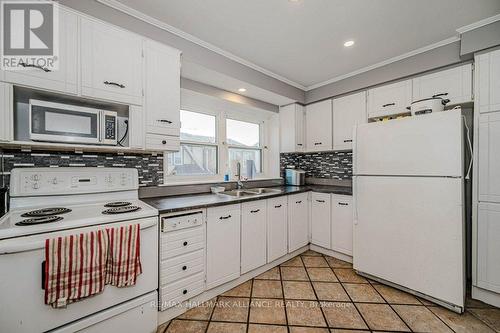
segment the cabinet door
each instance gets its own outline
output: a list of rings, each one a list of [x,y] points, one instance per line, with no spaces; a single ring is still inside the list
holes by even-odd
[[[147,41],[145,48],[145,106],[147,122],[147,132],[152,133],[176,136],[180,136],[180,52],[167,46],[151,41]]]
[[[331,245],[331,201],[330,194],[324,193],[320,193],[312,192],[311,197],[311,243],[329,249]]]
[[[479,129],[478,138],[479,136],[478,165],[479,170],[478,179],[478,187],[479,201],[488,201],[500,203],[500,112],[493,113],[483,114],[479,117]]]
[[[500,204],[479,203],[478,208],[477,261],[477,285],[482,288],[499,293],[500,293],[500,208]]]
[[[348,150],[352,149],[353,133],[353,129],[356,124],[367,123],[366,106],[366,92],[362,92],[333,100],[333,150]]]
[[[480,112],[500,111],[500,48],[494,51],[482,54],[476,57],[476,66],[475,71],[476,79],[476,95],[478,102],[477,104]]]
[[[145,147],[144,119],[144,113],[142,107],[138,106],[131,105],[129,109],[129,147],[136,149],[144,149]]]
[[[386,85],[371,89],[368,92],[367,102],[368,108],[368,116],[369,118],[386,116],[408,112],[407,107],[410,106],[412,99],[412,80],[407,80]]]
[[[288,242],[289,246],[288,253],[292,252],[309,243],[309,212],[308,193],[297,194],[288,196]]]
[[[289,152],[301,152],[305,150],[305,134],[304,121],[305,115],[303,106],[296,104],[293,104],[280,108],[279,118],[280,120],[280,152],[288,153]]]
[[[6,83],[0,82],[0,96],[2,97],[0,100],[0,141],[9,141],[13,140],[13,93],[13,89],[12,85]]]
[[[143,80],[142,73],[142,39],[138,36],[115,27],[111,25],[85,18],[81,18],[81,65],[82,95],[130,104],[142,104],[142,84]]]
[[[242,213],[241,228],[241,274],[248,272],[266,264],[266,229],[267,207],[265,199],[247,203],[243,203],[241,209]]]
[[[239,277],[240,275],[240,224],[241,218],[240,205],[231,205],[214,208],[208,208],[207,213],[207,290]]]
[[[352,197],[350,196],[332,194],[332,228],[331,232],[332,238],[332,244],[331,248],[336,251],[344,254],[352,256],[353,244],[353,218]]]
[[[63,7],[59,7],[59,51],[58,70],[46,71],[42,68],[32,68],[25,70],[1,71],[0,76],[4,81],[46,90],[50,90],[73,94],[77,94],[78,60],[78,19],[77,15],[64,9]]]
[[[306,143],[308,151],[317,151],[332,150],[332,100],[324,101],[312,104],[306,106]]]
[[[285,195],[281,197],[273,198],[267,200],[267,263],[271,262],[287,254],[288,243],[287,236],[287,199]]]
[[[414,78],[412,83],[413,89],[412,101],[439,96],[450,100],[450,104],[458,104],[472,101],[472,63],[464,65]]]

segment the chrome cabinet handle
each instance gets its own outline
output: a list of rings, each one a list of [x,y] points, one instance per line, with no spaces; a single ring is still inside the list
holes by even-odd
[[[231,218],[231,215],[226,215],[228,216],[222,216],[218,219],[222,220]]]
[[[157,119],[158,122],[172,124],[172,121],[171,121],[164,119]]]
[[[125,88],[125,85],[119,83],[108,81],[104,81],[103,83],[107,85],[111,85],[116,86],[120,88]]]
[[[251,210],[250,213],[256,213],[260,211],[260,209],[256,209],[258,210]]]
[[[23,62],[21,62],[20,65],[25,68],[34,68],[42,70],[45,72],[50,72],[52,71],[47,68],[37,65],[31,64],[27,64]]]
[[[338,205],[344,206],[348,206],[348,203],[339,202]]]
[[[394,106],[397,104],[393,103],[387,103],[389,104],[385,104],[381,106],[384,107],[384,108],[390,106]]]

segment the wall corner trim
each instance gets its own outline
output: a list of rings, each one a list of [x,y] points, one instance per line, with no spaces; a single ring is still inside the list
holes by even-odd
[[[455,30],[460,34],[462,34],[469,31],[482,27],[500,20],[500,14],[498,14],[484,19],[465,26],[461,27]]]

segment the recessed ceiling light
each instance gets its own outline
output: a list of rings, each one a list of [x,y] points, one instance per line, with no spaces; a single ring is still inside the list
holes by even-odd
[[[246,92],[246,88],[239,88],[238,91],[241,92]]]
[[[349,40],[345,42],[344,45],[346,47],[350,47],[354,45],[356,43],[352,40]]]

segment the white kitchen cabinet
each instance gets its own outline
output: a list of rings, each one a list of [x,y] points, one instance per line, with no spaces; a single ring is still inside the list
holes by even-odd
[[[240,276],[240,229],[241,217],[240,204],[231,205],[207,209],[207,253],[206,288],[210,289],[237,278]]]
[[[311,243],[325,248],[329,249],[331,245],[331,198],[329,193],[325,193],[311,192]]]
[[[98,98],[129,104],[142,104],[143,84],[143,70],[142,45],[143,41],[141,37],[108,24],[81,17],[81,45],[80,49],[81,55],[81,91],[83,96]]]
[[[0,100],[0,142],[5,141],[11,141],[13,138],[13,89],[12,85],[6,83],[0,82],[0,96],[2,97]]]
[[[0,80],[16,84],[37,88],[72,94],[77,94],[78,66],[78,16],[61,6],[59,13],[59,45],[58,66],[58,70],[49,70],[43,67],[27,67],[27,70],[0,70]]]
[[[364,91],[359,93],[335,99],[333,99],[333,150],[348,150],[352,149],[353,133],[353,129],[355,125],[367,122],[366,107],[366,92]]]
[[[477,286],[500,294],[500,205],[489,203],[478,203],[478,210],[477,233]]]
[[[472,101],[472,64],[467,64],[425,75],[417,77],[412,80],[413,92],[412,100],[415,101],[427,98],[431,98],[435,96],[450,100],[449,105],[464,103]]]
[[[353,217],[352,196],[332,194],[331,201],[331,215],[332,219],[331,236],[332,241],[331,248],[335,251],[351,256],[352,256],[353,244]]]
[[[476,76],[475,93],[477,100],[476,107],[481,113],[495,111],[500,111],[500,49],[496,49],[496,50],[478,55],[475,62],[475,70]]]
[[[381,117],[408,112],[407,107],[410,106],[412,99],[412,81],[409,80],[402,81],[385,85],[368,90],[367,105],[368,118]]]
[[[272,198],[267,200],[267,263],[271,262],[287,254],[288,245],[287,228],[287,196],[280,196],[282,197]]]
[[[266,230],[267,206],[265,200],[259,200],[246,203],[242,203],[241,208],[241,274],[243,274],[266,264],[267,260],[266,253],[266,248],[267,244],[266,239]]]
[[[288,196],[288,253],[292,252],[308,244],[309,242],[309,211],[308,192]]]
[[[153,41],[147,40],[145,44],[145,104],[147,131],[149,133],[176,136],[180,136],[180,51],[159,43]]]
[[[280,152],[284,153],[295,152],[304,152],[306,147],[305,138],[305,108],[298,104],[291,104],[280,108],[279,114],[280,126]]]
[[[144,119],[143,107],[131,105],[129,109],[129,147],[135,149],[144,149],[145,147]]]
[[[478,197],[479,201],[487,201],[500,203],[500,112],[481,114],[479,118],[478,149]]]
[[[327,100],[315,103],[306,106],[306,143],[307,151],[319,151],[332,150],[332,100]]]

